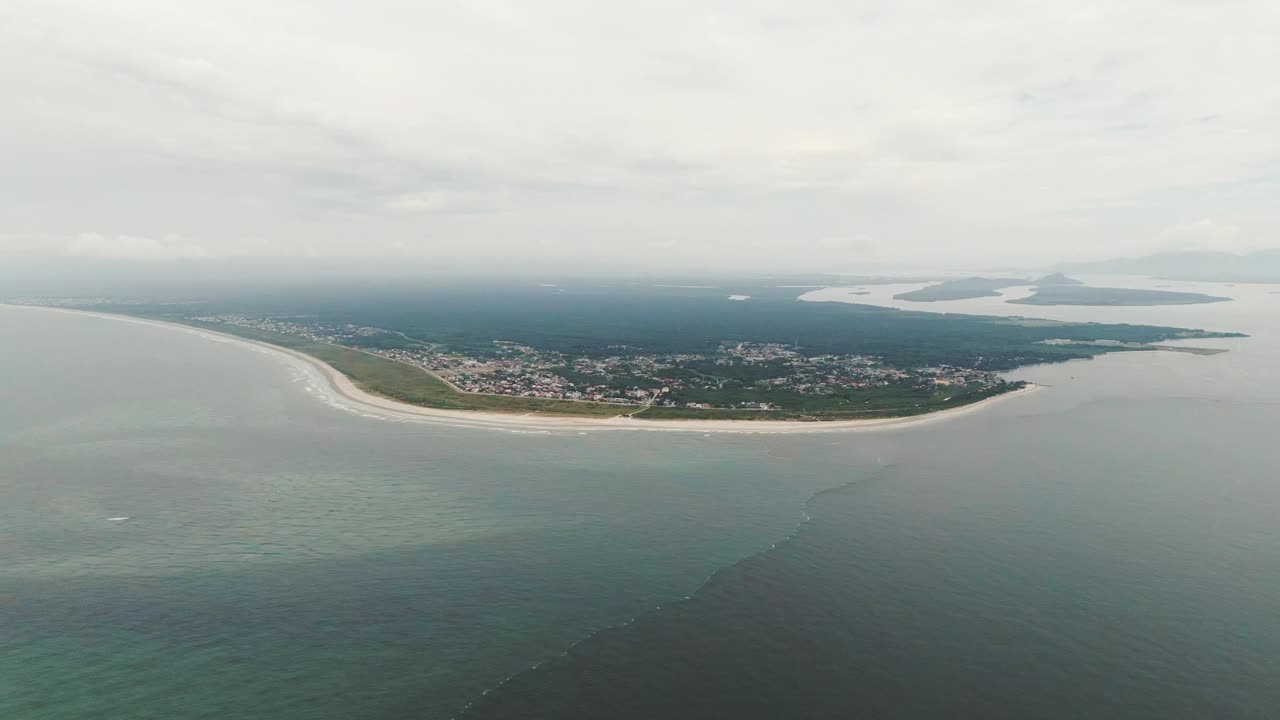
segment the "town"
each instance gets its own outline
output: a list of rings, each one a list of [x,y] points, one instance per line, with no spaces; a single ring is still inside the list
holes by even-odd
[[[462,392],[613,403],[624,405],[696,408],[778,409],[787,398],[846,395],[852,392],[896,386],[910,389],[967,392],[991,390],[1007,382],[992,372],[952,366],[902,368],[887,366],[880,357],[861,355],[809,355],[795,345],[725,341],[704,353],[654,354],[616,345],[611,354],[597,357],[575,356],[501,339],[493,340],[491,348],[464,353],[381,328],[325,323],[308,317],[262,318],[231,314],[193,316],[188,319],[203,324],[239,326],[349,347],[424,369]]]

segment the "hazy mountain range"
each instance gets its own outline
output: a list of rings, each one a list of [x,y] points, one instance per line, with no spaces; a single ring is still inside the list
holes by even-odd
[[[1135,258],[1122,258],[1096,262],[1065,264],[1058,268],[1064,272],[1087,273],[1111,273],[1155,276],[1173,279],[1225,282],[1280,282],[1280,249],[1269,249],[1246,254],[1236,254],[1221,252],[1187,252],[1165,253]]]

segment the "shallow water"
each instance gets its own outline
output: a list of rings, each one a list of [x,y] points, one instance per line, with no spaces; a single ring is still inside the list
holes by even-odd
[[[315,399],[293,365],[237,345],[164,329],[85,317],[0,308],[6,340],[0,353],[0,623],[0,718],[136,718],[447,717],[486,688],[591,633],[687,593],[718,568],[765,548],[802,520],[801,502],[815,490],[874,461],[852,453],[797,469],[789,448],[745,437],[617,433],[543,435],[383,421],[337,410]]]
[[[1249,339],[1197,341],[1233,349],[1214,357],[1138,352],[1021,372],[1047,388],[955,421],[865,434],[787,436],[612,432],[528,434],[380,420],[319,403],[299,368],[276,357],[169,329],[0,307],[0,625],[0,716],[22,718],[444,718],[467,706],[476,717],[654,716],[873,717],[999,716],[1264,717],[1280,702],[1272,688],[1280,646],[1272,620],[1280,611],[1280,544],[1272,525],[1280,504],[1272,430],[1280,424],[1280,356],[1272,327],[1280,297],[1211,305],[1159,320],[1257,333]]]

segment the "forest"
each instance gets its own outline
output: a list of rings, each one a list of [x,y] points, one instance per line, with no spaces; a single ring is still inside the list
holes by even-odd
[[[128,305],[118,311],[169,318],[198,313],[240,313],[382,328],[404,334],[405,343],[424,342],[478,355],[493,351],[493,340],[506,340],[580,356],[706,352],[724,342],[783,343],[809,354],[858,354],[880,356],[889,365],[904,367],[951,365],[1000,371],[1026,365],[1089,357],[1109,350],[1094,346],[1042,344],[1049,339],[1151,343],[1177,338],[1224,336],[1211,331],[1144,325],[1071,323],[899,310],[867,305],[797,301],[804,289],[747,279],[701,286],[580,280],[539,283],[529,281],[315,285],[279,290],[234,289],[207,297],[201,303]],[[748,301],[729,300],[728,295],[747,295]]]

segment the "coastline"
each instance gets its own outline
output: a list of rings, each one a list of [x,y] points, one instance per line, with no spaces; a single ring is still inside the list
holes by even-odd
[[[80,315],[178,330],[222,342],[232,342],[289,359],[298,367],[310,370],[324,385],[322,389],[334,397],[342,407],[392,420],[434,422],[469,427],[532,432],[615,430],[668,431],[751,434],[787,434],[833,432],[864,432],[936,423],[979,412],[1001,401],[1035,392],[1040,386],[1030,384],[1023,388],[957,407],[914,416],[853,420],[815,420],[658,419],[649,420],[621,414],[610,418],[497,413],[478,410],[440,409],[406,403],[371,393],[356,386],[349,377],[317,358],[288,348],[189,325],[124,315],[68,308],[3,304],[7,307]]]

